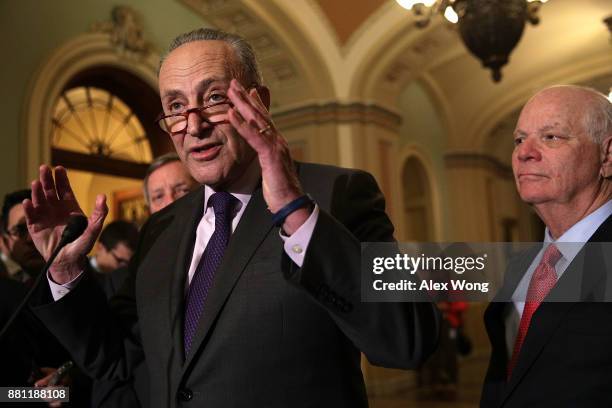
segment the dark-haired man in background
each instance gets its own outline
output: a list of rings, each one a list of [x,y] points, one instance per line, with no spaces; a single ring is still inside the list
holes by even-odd
[[[26,307],[13,323],[0,341],[0,359],[3,367],[0,371],[0,386],[32,386],[34,381],[55,371],[53,367],[57,367],[70,359],[69,354]],[[6,194],[2,208],[2,236],[3,246],[7,251],[7,255],[19,265],[20,269],[12,272],[9,276],[0,278],[0,328],[3,328],[27,292],[30,286],[39,275],[45,263],[43,258],[33,244],[25,222],[22,200],[31,199],[31,190],[23,189]],[[88,403],[90,395],[90,381],[80,374],[73,372],[77,386],[72,389],[72,400],[75,406]]]
[[[31,190],[27,189],[13,191],[5,196],[2,208],[2,215],[1,219],[2,225],[1,237],[3,244],[8,256],[20,266],[20,269],[11,273],[10,277],[23,283],[29,284],[37,277],[44,265],[45,261],[33,243],[27,228],[25,216],[22,202],[26,199],[31,199]]]

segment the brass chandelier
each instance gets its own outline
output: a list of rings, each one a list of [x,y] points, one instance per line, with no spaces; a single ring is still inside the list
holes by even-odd
[[[491,69],[493,81],[498,82],[502,79],[501,68],[508,63],[509,55],[521,38],[526,22],[536,25],[540,22],[537,14],[540,6],[548,0],[395,0],[401,6],[412,11],[415,17],[415,25],[420,28],[426,27],[434,16],[441,14],[450,22],[457,25],[461,38],[467,49],[481,61],[484,67]]]

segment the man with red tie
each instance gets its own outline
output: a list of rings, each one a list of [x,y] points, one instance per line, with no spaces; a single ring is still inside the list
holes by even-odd
[[[612,346],[612,304],[603,302],[599,295],[611,270],[609,246],[595,244],[612,240],[612,104],[605,96],[591,89],[575,86],[555,86],[537,93],[523,108],[514,133],[515,148],[511,159],[517,188],[522,200],[531,205],[546,226],[544,244],[511,262],[506,272],[503,289],[485,313],[485,322],[492,346],[492,352],[481,400],[481,407],[589,407],[612,406]]]

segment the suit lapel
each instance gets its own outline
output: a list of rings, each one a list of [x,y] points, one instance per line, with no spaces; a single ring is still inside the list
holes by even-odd
[[[170,365],[178,369],[183,361],[183,319],[184,297],[188,269],[194,246],[197,227],[203,214],[204,198],[204,188],[200,188],[186,208],[181,208],[178,212],[177,218],[184,213],[183,222],[176,223],[178,227],[175,233],[171,235],[177,239],[177,241],[168,243],[173,246],[176,245],[175,258],[173,264],[173,268],[169,273],[171,281],[169,287],[169,292],[170,303],[168,309],[169,313],[168,317],[170,326],[173,347],[173,351],[171,356],[173,361]]]
[[[545,299],[534,314],[518,360],[512,376],[506,390],[506,398],[510,395],[533,364],[544,347],[550,340],[556,330],[575,303],[592,298],[593,294],[598,292],[600,287],[605,286],[605,281],[601,283],[606,274],[603,267],[605,254],[601,250],[601,246],[585,246],[576,256],[563,274],[561,278]],[[610,240],[610,230],[612,226],[612,215],[603,223],[589,240],[588,243]]]
[[[580,285],[576,283],[583,265],[585,251],[581,251],[574,259],[555,286],[540,305],[532,317],[527,335],[521,348],[520,354],[506,389],[506,397],[508,397],[520,382],[539,355],[544,347],[550,340],[559,324],[563,321],[568,311],[573,307],[575,303],[561,300],[570,300],[569,295],[574,295],[570,298],[577,302],[580,297]]]
[[[506,368],[507,362],[505,317],[507,308],[513,307],[512,301],[509,301],[533,259],[541,248],[540,244],[525,250],[511,260],[504,275],[504,283],[501,288],[487,308],[484,317],[485,324],[490,340],[492,346],[491,363],[485,379],[486,387],[483,393],[487,392],[489,394],[487,398],[501,402],[505,395],[506,385]]]
[[[224,304],[249,261],[272,228],[271,217],[263,198],[261,186],[253,194],[229,243],[220,266],[216,272],[213,285],[207,299],[206,304],[195,335],[191,351],[185,358],[185,363],[182,370],[181,377],[190,365],[196,355],[200,353],[201,348]]]

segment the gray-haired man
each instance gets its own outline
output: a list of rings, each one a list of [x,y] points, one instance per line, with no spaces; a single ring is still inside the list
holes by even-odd
[[[372,176],[364,172],[310,164],[293,164],[286,141],[275,127],[269,114],[270,92],[263,86],[251,47],[242,38],[214,30],[201,29],[177,37],[160,67],[159,86],[164,113],[159,122],[172,140],[179,156],[201,188],[153,215],[141,231],[141,242],[131,265],[135,282],[110,313],[96,292],[80,261],[97,235],[106,212],[104,197],[99,197],[85,234],[63,250],[49,276],[54,300],[57,286],[70,293],[36,309],[39,316],[72,351],[76,360],[96,376],[118,378],[129,376],[135,363],[144,358],[149,372],[153,406],[268,407],[367,407],[367,398],[360,368],[361,350],[374,365],[414,368],[435,348],[439,317],[432,303],[361,303],[360,241],[392,241],[393,227],[384,211],[384,199]],[[56,168],[54,179],[49,168],[42,166],[40,180],[33,183],[33,200],[24,206],[34,241],[46,256],[67,214],[78,210],[63,168]]]

